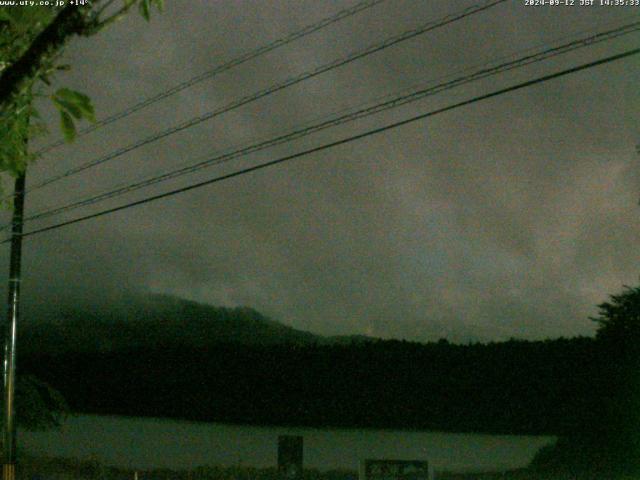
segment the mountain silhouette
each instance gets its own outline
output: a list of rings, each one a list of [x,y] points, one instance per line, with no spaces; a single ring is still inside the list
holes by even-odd
[[[197,349],[213,344],[274,345],[352,344],[374,340],[362,335],[325,337],[291,327],[270,318],[250,307],[237,307],[233,308],[213,306],[168,295],[150,294],[133,296],[120,303],[97,309],[76,309],[66,308],[60,311],[50,311],[43,320],[36,322],[25,321],[21,336],[21,350],[28,354],[39,352],[57,353],[66,351],[87,352],[102,352],[151,346],[174,345]]]

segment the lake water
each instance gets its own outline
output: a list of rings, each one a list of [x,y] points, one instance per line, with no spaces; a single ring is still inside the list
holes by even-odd
[[[438,470],[460,471],[467,470],[493,470],[523,467],[531,460],[539,448],[554,441],[554,437],[441,433],[394,430],[372,430],[260,427],[207,423],[197,423],[164,419],[132,418],[82,415],[70,418],[60,430],[48,432],[19,432],[18,444],[29,453],[78,458],[96,458],[109,465],[142,468],[187,468],[211,464],[257,466],[275,466],[277,455],[277,436],[285,434],[302,435],[304,439],[304,466],[323,470],[342,468],[357,470],[360,460],[366,458],[425,459]]]

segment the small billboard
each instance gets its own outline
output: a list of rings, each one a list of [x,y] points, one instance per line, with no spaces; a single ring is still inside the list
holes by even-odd
[[[405,460],[383,459],[367,459],[361,462],[359,480],[433,480],[433,471],[428,462],[421,460]]]

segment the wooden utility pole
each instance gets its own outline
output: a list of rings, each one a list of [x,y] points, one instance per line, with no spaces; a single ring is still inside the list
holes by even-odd
[[[3,461],[2,480],[15,480],[16,448],[15,392],[16,376],[16,350],[17,326],[19,315],[19,304],[21,273],[21,256],[25,191],[26,170],[15,179],[10,258],[10,266],[8,288],[8,313],[6,321],[6,326],[3,367],[4,393],[3,403],[4,407],[3,416]]]

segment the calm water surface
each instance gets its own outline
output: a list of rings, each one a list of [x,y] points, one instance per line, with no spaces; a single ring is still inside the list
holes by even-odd
[[[83,415],[69,419],[60,431],[46,432],[19,432],[19,445],[29,453],[80,458],[94,457],[109,465],[143,468],[186,468],[210,464],[260,466],[275,466],[278,435],[287,434],[303,435],[304,439],[304,467],[322,469],[346,468],[356,470],[361,459],[368,458],[422,459],[429,460],[437,470],[485,470],[518,468],[526,465],[540,447],[554,441],[554,437],[438,433],[395,430],[374,430],[256,427],[157,419],[96,416]]]

